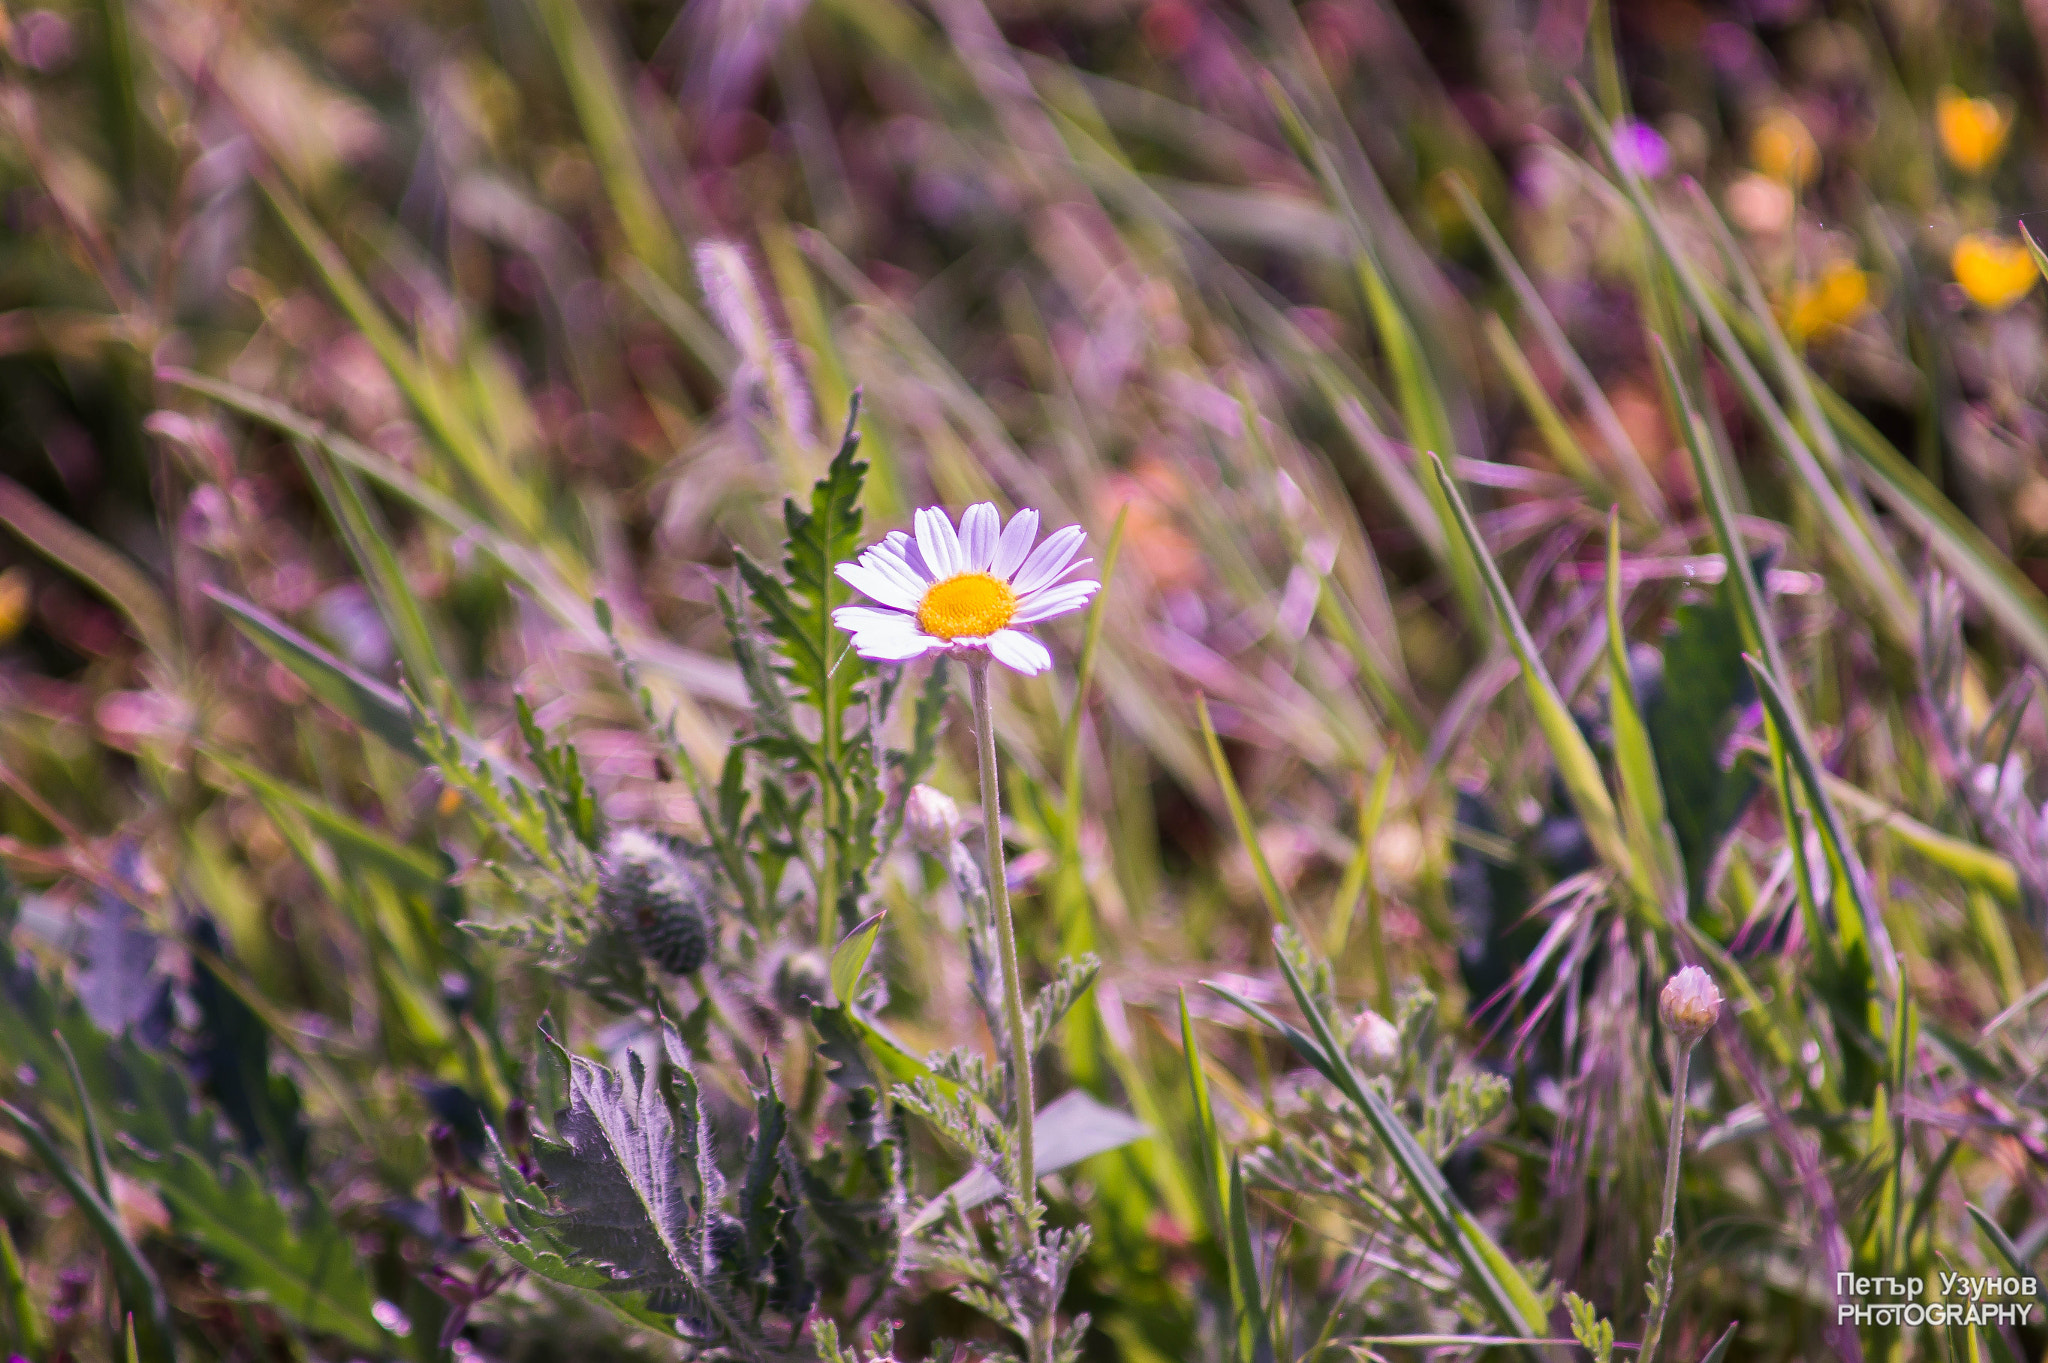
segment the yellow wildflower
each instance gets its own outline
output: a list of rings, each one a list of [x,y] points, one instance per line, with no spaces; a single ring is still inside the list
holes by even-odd
[[[2026,245],[1993,234],[1969,233],[1958,241],[1952,253],[1951,266],[1956,281],[1973,302],[1989,311],[2002,311],[2016,304],[2031,291],[2038,277],[2038,269]]]
[[[1786,312],[1786,328],[1795,338],[1803,340],[1854,320],[1870,303],[1871,292],[1869,278],[1864,272],[1844,260],[1829,263],[1817,279],[1796,288]]]
[[[32,598],[30,578],[27,570],[19,565],[0,572],[0,645],[14,638],[29,620],[31,614]]]
[[[1752,134],[1750,145],[1751,159],[1760,171],[1795,188],[1809,183],[1819,169],[1820,153],[1812,135],[1798,117],[1788,109],[1775,109],[1764,118]]]
[[[1936,117],[1937,129],[1943,150],[1951,164],[1968,174],[1977,174],[1987,169],[2000,155],[2011,126],[2010,113],[1992,100],[1967,96],[1951,86],[1942,90],[1937,100]]]

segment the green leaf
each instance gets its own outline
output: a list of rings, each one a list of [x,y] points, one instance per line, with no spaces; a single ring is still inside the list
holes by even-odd
[[[836,947],[830,959],[829,976],[834,996],[843,1003],[851,1001],[886,914],[885,910],[873,915],[854,928]]]
[[[218,1172],[182,1148],[148,1170],[171,1212],[175,1229],[221,1269],[229,1286],[262,1300],[309,1332],[332,1335],[357,1348],[381,1353],[395,1349],[396,1340],[379,1325],[371,1311],[377,1298],[354,1243],[316,1204],[297,1227],[258,1175],[239,1159],[227,1160]]]
[[[1648,688],[1642,710],[1667,813],[1683,862],[1687,900],[1695,914],[1703,907],[1707,878],[1716,854],[1758,786],[1758,765],[1742,752],[1723,762],[1733,728],[1756,693],[1743,657],[1744,639],[1736,608],[1737,588],[1731,577],[1724,577],[1709,601],[1682,603],[1673,614],[1673,627],[1664,640],[1657,680]]]
[[[1740,1322],[1732,1322],[1709,1350],[1701,1356],[1699,1363],[1722,1363],[1739,1329]]]

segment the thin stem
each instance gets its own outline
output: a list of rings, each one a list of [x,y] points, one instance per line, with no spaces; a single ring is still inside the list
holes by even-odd
[[[1674,1071],[1659,1238],[1673,1237],[1675,1233],[1675,1208],[1681,1165],[1690,1056],[1694,1042],[1679,1040]],[[1637,1357],[1638,1363],[1654,1363],[1673,1289],[1675,1252],[1675,1240],[1663,1265],[1663,1281]]]
[[[1035,1227],[1037,1212],[1034,1141],[1035,1102],[1031,1058],[1013,922],[1007,887],[1000,824],[1000,795],[992,709],[988,678],[989,660],[985,653],[972,654],[967,667],[977,732],[989,895],[995,910],[1015,1092],[1020,1192],[1028,1225]]]

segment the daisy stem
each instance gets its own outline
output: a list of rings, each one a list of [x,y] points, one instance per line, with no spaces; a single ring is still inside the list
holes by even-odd
[[[1020,1198],[1028,1225],[1037,1222],[1034,1145],[1035,1103],[1031,1058],[1014,927],[1006,880],[1000,823],[1000,793],[989,677],[989,657],[984,651],[972,654],[967,663],[979,748],[979,761],[989,895],[995,911],[1015,1093]]]

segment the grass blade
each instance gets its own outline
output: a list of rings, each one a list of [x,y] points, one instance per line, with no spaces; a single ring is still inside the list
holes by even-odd
[[[1462,178],[1452,176],[1445,181],[1503,277],[1507,280],[1521,309],[1567,378],[1588,418],[1622,469],[1635,513],[1652,524],[1663,522],[1668,510],[1660,487],[1597,381],[1570,343],[1548,306]]]
[[[158,659],[168,661],[176,658],[176,633],[170,608],[150,580],[126,558],[54,511],[15,481],[0,474],[0,521],[31,547],[90,586],[125,615],[145,647]]]
[[[1435,482],[1454,515],[1456,528],[1468,545],[1516,659],[1539,726],[1575,808],[1583,822],[1592,845],[1607,864],[1632,882],[1649,900],[1656,896],[1631,855],[1597,760],[1555,684],[1499,570],[1481,539],[1477,526],[1440,459],[1431,456]]]
[[[142,1354],[147,1363],[175,1363],[175,1338],[172,1332],[168,1301],[157,1275],[124,1230],[111,1206],[64,1156],[38,1121],[13,1105],[0,1100],[0,1113],[11,1121],[46,1169],[62,1186],[85,1217],[109,1257],[122,1304],[131,1315],[139,1318]]]
[[[1667,818],[1664,794],[1651,741],[1636,701],[1634,681],[1623,630],[1620,601],[1620,541],[1618,516],[1610,511],[1607,540],[1605,599],[1610,717],[1616,766],[1626,815],[1623,821],[1630,847],[1655,892],[1657,902],[1668,918],[1686,914],[1686,879],[1676,838]]]
[[[1299,932],[1298,914],[1275,876],[1261,846],[1256,829],[1210,719],[1205,696],[1196,697],[1197,716],[1214,772],[1225,799],[1233,825],[1252,862],[1259,889],[1269,911],[1276,922]]]
[[[415,735],[410,711],[401,693],[347,665],[304,636],[251,603],[209,583],[203,589],[205,595],[223,609],[258,648],[296,676],[324,703],[400,752],[424,763],[426,756]]]

